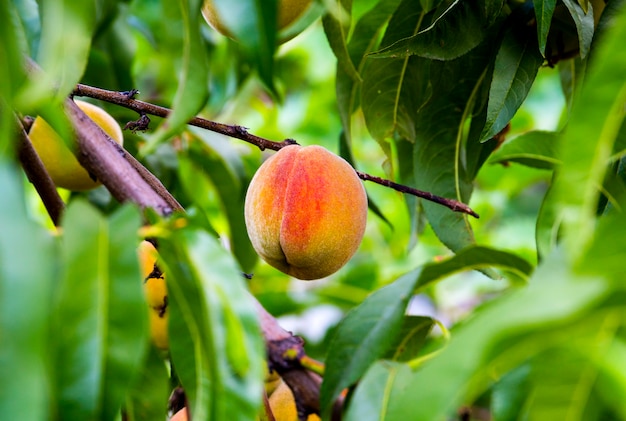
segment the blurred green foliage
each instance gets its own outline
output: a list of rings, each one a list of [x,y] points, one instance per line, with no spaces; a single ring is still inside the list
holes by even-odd
[[[216,33],[201,19],[199,0],[92,0],[84,2],[16,0],[0,3],[0,99],[0,349],[0,419],[113,419],[148,420],[166,417],[168,395],[180,381],[187,391],[194,419],[254,419],[260,407],[264,350],[249,291],[289,330],[305,337],[307,354],[328,362],[321,400],[323,415],[343,388],[354,386],[345,413],[347,420],[452,419],[462,412],[477,420],[485,410],[496,420],[533,419],[603,420],[626,419],[622,396],[626,393],[623,274],[626,192],[623,167],[626,103],[626,6],[623,0],[466,1],[386,0],[315,2],[299,24],[302,34],[280,46],[274,44],[276,11],[260,0],[218,1],[222,10],[249,10],[245,16],[228,16],[238,42]],[[78,82],[116,91],[139,90],[138,99],[174,109],[168,120],[153,117],[147,133],[125,131],[125,148],[152,170],[188,213],[169,220],[151,216],[171,288],[170,355],[151,346],[136,258],[141,213],[131,206],[118,204],[104,187],[85,193],[59,191],[68,205],[60,231],[54,229],[36,192],[17,167],[15,116],[42,114],[70,142],[70,130],[58,105]],[[219,122],[243,126],[256,135],[277,141],[293,138],[303,145],[319,144],[348,158],[358,170],[467,203],[481,216],[479,220],[369,182],[365,184],[372,205],[365,237],[357,254],[341,271],[321,281],[304,282],[291,279],[259,260],[250,245],[243,220],[243,203],[248,182],[270,152],[216,133],[185,126],[193,114]],[[95,100],[123,125],[139,117],[133,110]],[[26,56],[36,61],[44,72],[36,77],[26,69]]]

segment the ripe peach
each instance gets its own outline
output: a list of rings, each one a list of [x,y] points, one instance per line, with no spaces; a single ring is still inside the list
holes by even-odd
[[[302,147],[298,145],[290,145],[280,150],[261,166],[250,183],[245,200],[245,217],[248,233],[254,248],[264,260],[272,266],[294,277],[305,280],[318,279],[332,274],[342,267],[352,256],[360,245],[365,229],[367,214],[367,197],[363,185],[353,168],[342,158],[319,146]]]

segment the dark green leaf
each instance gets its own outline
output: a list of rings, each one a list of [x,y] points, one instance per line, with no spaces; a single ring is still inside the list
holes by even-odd
[[[380,59],[367,59],[363,66],[362,74],[363,82],[362,86],[361,103],[365,119],[369,132],[384,148],[389,149],[388,140],[396,134],[412,142],[415,140],[414,111],[418,109],[427,98],[429,90],[428,82],[429,74],[429,63],[425,60],[412,57],[398,60],[386,58]],[[413,34],[419,30],[422,17],[422,13],[412,1],[403,1],[394,14],[387,28],[381,45],[388,45],[397,40]]]
[[[354,66],[360,71],[365,63],[366,56],[377,44],[381,31],[400,2],[400,0],[383,0],[377,4],[360,19],[356,24],[348,46],[349,59],[353,65],[341,65],[341,59],[347,60],[348,58],[338,56],[338,61],[336,81],[337,100],[347,143],[351,144],[351,117],[359,102],[359,90],[361,86],[361,76],[352,74]],[[329,36],[329,40],[334,39]]]
[[[394,340],[401,327],[403,316],[414,286],[420,274],[420,269],[404,275],[394,282],[378,290],[364,300],[362,304],[352,310],[339,324],[329,345],[329,350],[326,361],[326,372],[321,390],[320,401],[322,415],[331,410],[331,404],[343,389],[351,385],[359,379],[371,364],[388,349],[389,341]]]
[[[421,30],[416,34],[398,41],[389,46],[371,54],[370,57],[379,58],[391,57],[396,58],[402,58],[412,55],[417,55],[421,57],[438,60],[452,60],[465,54],[477,46],[485,39],[491,22],[479,2],[455,0],[451,3],[445,2],[446,9],[439,13],[430,26]]]
[[[552,18],[557,1],[555,0],[538,0],[533,3],[537,22],[537,33],[540,53],[545,56],[546,43],[548,36],[549,30],[551,26]]]
[[[127,389],[144,354],[147,341],[147,313],[137,256],[137,233],[140,223],[139,212],[130,206],[122,208],[107,221],[85,202],[79,200],[73,202],[64,213],[62,259],[64,266],[63,277],[58,289],[58,305],[55,312],[54,323],[57,344],[56,365],[59,393],[57,406],[60,419],[91,419],[114,420],[119,412]]]
[[[582,87],[588,60],[581,60],[579,57],[568,60],[564,60],[559,62],[558,66],[561,85],[566,100],[568,112],[570,111],[574,101],[580,93],[580,88]]]
[[[568,9],[575,23],[578,34],[580,54],[581,58],[585,58],[589,52],[589,50],[594,34],[594,20],[593,13],[587,13],[575,0],[562,0]]]
[[[526,97],[534,81],[539,68],[544,61],[537,47],[536,35],[527,28],[514,26],[508,30],[504,36],[496,57],[493,77],[490,90],[486,124],[480,137],[481,141],[488,140],[497,134],[507,125]]]
[[[153,346],[151,346],[139,371],[137,378],[133,380],[125,401],[124,411],[128,421],[148,421],[164,419],[167,412],[168,400],[170,393],[170,388],[168,372],[168,368],[164,359],[160,351]]]
[[[557,156],[556,158],[558,134],[554,132],[538,131],[532,131],[523,134],[504,143],[499,149],[494,152],[489,161],[490,163],[515,162],[535,168],[546,169],[554,169],[559,163]]]
[[[182,66],[178,80],[178,86],[172,106],[172,112],[163,123],[155,132],[142,151],[144,155],[154,152],[155,148],[161,143],[186,127],[187,122],[198,113],[206,104],[208,97],[207,75],[209,71],[207,55],[203,43],[199,25],[201,0],[178,0],[183,24],[183,43],[180,47]]]
[[[0,412],[3,418],[42,420],[48,419],[48,406],[52,389],[51,370],[53,366],[50,351],[50,316],[57,273],[55,263],[57,255],[51,234],[31,220],[25,205],[26,201],[22,188],[22,176],[14,166],[0,158],[0,227],[2,234],[0,238],[0,336],[2,344],[0,348]]]
[[[160,240],[160,251],[168,278],[168,295],[170,299],[169,342],[173,366],[187,394],[191,415],[198,419],[225,420],[254,420],[260,407],[264,372],[264,343],[261,336],[254,304],[245,288],[242,275],[231,255],[226,252],[215,238],[192,228],[186,228]]]

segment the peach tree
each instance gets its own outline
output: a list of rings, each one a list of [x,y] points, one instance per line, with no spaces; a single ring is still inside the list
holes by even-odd
[[[16,0],[0,3],[0,318],[0,418],[32,420],[164,420],[185,407],[189,420],[283,420],[288,418],[335,420],[589,420],[626,419],[626,346],[625,327],[626,189],[623,160],[626,149],[626,3],[622,0],[320,0],[212,0],[209,26],[200,0],[86,0]],[[293,183],[311,182],[306,193],[280,212],[299,212],[298,227],[318,221],[311,196],[326,191],[326,183],[363,183],[367,197],[367,225],[359,249],[341,269],[305,283],[260,260],[246,229],[246,217],[258,220],[258,231],[272,226],[273,203],[244,210],[247,189],[263,161],[294,143],[327,147],[353,167],[348,176],[328,165],[288,174]],[[29,135],[36,117],[46,121],[99,187],[75,192],[56,185]],[[345,217],[365,202],[344,190],[327,235],[313,243],[337,256],[339,240],[356,237]],[[123,147],[111,139],[73,100],[88,101],[107,111],[125,129]],[[277,384],[292,391],[288,411],[271,398]],[[280,22],[286,7],[300,7],[288,28]],[[146,240],[156,249],[148,261],[137,254]]]

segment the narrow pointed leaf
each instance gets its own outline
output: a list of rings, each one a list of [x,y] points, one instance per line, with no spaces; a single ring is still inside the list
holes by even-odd
[[[480,138],[483,142],[489,139],[501,131],[509,122],[523,102],[531,88],[539,68],[543,62],[543,58],[538,50],[535,35],[526,28],[514,28],[508,30],[503,39],[496,58],[488,105],[487,120]]]
[[[537,24],[537,31],[539,47],[541,54],[545,55],[546,42],[551,24],[554,11],[557,0],[538,0],[534,2],[534,7]]]

